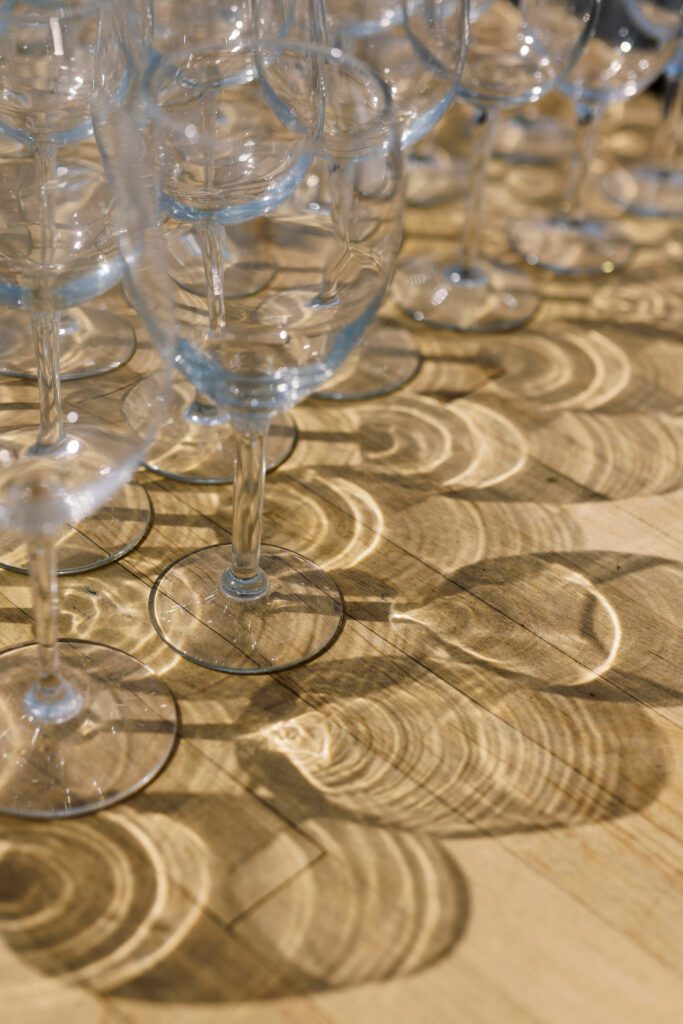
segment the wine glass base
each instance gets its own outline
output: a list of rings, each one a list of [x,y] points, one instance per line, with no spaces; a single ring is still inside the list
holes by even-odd
[[[575,138],[571,127],[558,118],[541,116],[529,118],[519,114],[503,120],[497,130],[494,145],[495,155],[512,163],[540,165],[541,166],[556,163],[572,156]]]
[[[252,600],[230,598],[222,588],[223,577],[231,562],[231,545],[214,545],[183,557],[166,568],[154,585],[150,598],[150,612],[153,624],[163,639],[180,655],[202,666],[227,673],[244,674],[264,674],[291,668],[306,661],[322,651],[334,640],[342,624],[343,604],[338,588],[330,576],[308,559],[286,549],[270,546],[262,547],[260,564],[268,579],[269,588],[265,596]]]
[[[173,382],[172,392],[166,405],[167,415],[146,458],[145,465],[151,470],[163,476],[180,482],[196,484],[225,484],[233,481],[235,448],[232,425],[217,416],[191,416],[191,408],[196,395],[195,387],[181,378]],[[296,425],[291,415],[282,413],[275,417],[270,427],[266,444],[266,469],[271,470],[282,464],[290,454],[296,442]],[[123,408],[125,416],[134,428],[137,423],[144,425],[148,407],[153,398],[154,383],[146,378],[131,389],[124,398]]]
[[[445,203],[464,194],[468,180],[468,165],[466,160],[458,159],[443,148],[430,143],[420,143],[417,147],[408,151],[405,156],[406,201],[410,206],[423,207]]]
[[[608,173],[600,182],[606,196],[621,207],[639,215],[649,216],[678,217],[683,216],[683,170],[665,171],[652,167],[643,166],[629,169],[619,168]]]
[[[418,322],[441,328],[465,332],[494,332],[512,329],[527,321],[536,311],[539,299],[534,283],[523,269],[481,261],[471,270],[467,271],[451,262],[436,262],[429,258],[417,258],[400,265],[394,277],[395,293],[399,305]]]
[[[105,645],[63,640],[58,643],[62,676],[73,693],[72,716],[65,720],[42,718],[40,705],[27,694],[38,671],[38,647],[32,643],[0,653],[0,672],[3,682],[0,704],[0,812],[35,819],[65,818],[98,810],[121,800],[145,786],[160,772],[173,752],[177,728],[177,716],[174,700],[166,686],[133,656]]]
[[[80,521],[76,526],[66,526],[56,545],[59,575],[69,575],[93,570],[119,559],[137,546],[147,532],[151,519],[151,504],[145,488],[131,481],[118,491],[108,504],[99,509],[97,513]],[[28,553],[24,536],[10,531],[3,531],[0,535],[0,568],[21,573],[28,573]]]
[[[134,328],[123,318],[109,311],[93,305],[70,308],[60,315],[60,378],[67,381],[99,375],[118,368],[128,362],[135,351],[136,343]],[[7,310],[0,315],[0,336],[2,340],[0,359],[0,375],[32,380],[36,380],[35,353],[30,341],[31,331],[30,319],[25,311]]]
[[[529,265],[551,270],[557,273],[581,276],[611,273],[624,265],[633,253],[633,244],[608,221],[594,219],[578,221],[560,217],[555,218],[521,220],[513,223],[509,230],[512,245],[526,260]]]
[[[332,400],[358,400],[372,398],[391,393],[403,386],[414,377],[420,366],[420,354],[413,336],[410,331],[379,321],[371,325],[351,356],[327,386],[316,393],[317,397]]]

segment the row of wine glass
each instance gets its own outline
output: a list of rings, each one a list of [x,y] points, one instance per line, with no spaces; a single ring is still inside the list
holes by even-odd
[[[105,506],[146,456],[169,476],[188,476],[160,459],[187,448],[187,430],[230,431],[234,479],[232,543],[195,550],[166,568],[153,586],[149,610],[157,631],[177,653],[203,666],[238,674],[289,669],[324,649],[338,633],[343,613],[342,598],[331,576],[295,552],[261,545],[267,436],[275,418],[330,383],[353,351],[372,351],[373,323],[395,268],[401,240],[403,152],[433,126],[456,95],[477,108],[470,209],[461,260],[444,266],[427,259],[398,268],[398,295],[416,319],[467,330],[507,329],[532,315],[537,299],[521,270],[489,266],[477,259],[477,224],[493,113],[578,81],[584,106],[643,89],[676,46],[681,14],[665,4],[583,0],[361,2],[269,0],[228,5],[212,0],[189,5],[172,0],[68,0],[30,4],[17,0],[0,20],[0,126],[30,154],[6,154],[0,191],[6,229],[0,244],[0,301],[31,314],[34,364],[4,405],[0,442],[0,526],[22,531],[33,583],[37,643],[2,654],[7,696],[0,710],[0,808],[31,816],[70,815],[110,803],[144,784],[163,766],[174,744],[175,710],[167,688],[125,651],[57,640],[56,538],[64,523],[79,523]],[[107,292],[122,279],[140,318],[138,351],[101,376],[60,375],[61,310]],[[174,369],[195,391],[174,394]],[[35,378],[37,402],[26,399]]]

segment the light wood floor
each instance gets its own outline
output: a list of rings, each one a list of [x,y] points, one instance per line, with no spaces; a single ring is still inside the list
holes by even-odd
[[[104,570],[63,580],[61,633],[122,645],[164,675],[182,714],[182,738],[170,766],[146,791],[111,811],[57,825],[0,821],[0,1021],[4,1024],[458,1024],[681,1024],[683,1010],[683,224],[625,219],[623,228],[641,243],[630,269],[597,282],[537,276],[545,300],[533,323],[513,334],[468,337],[414,329],[425,360],[415,380],[394,396],[351,405],[308,401],[296,411],[299,439],[290,460],[268,479],[265,540],[296,548],[333,572],[346,600],[347,620],[337,643],[317,661],[277,676],[235,678],[199,669],[176,656],[148,625],[148,590],[162,568],[185,551],[230,537],[231,488],[189,487],[142,475],[154,505],[154,527],[136,552]],[[558,171],[493,164],[484,248],[501,252],[505,220],[557,195]],[[456,243],[460,206],[408,213],[409,248],[445,252]],[[31,639],[26,578],[1,573],[0,638],[4,646]],[[604,156],[644,153],[654,105],[641,100],[603,143]]]

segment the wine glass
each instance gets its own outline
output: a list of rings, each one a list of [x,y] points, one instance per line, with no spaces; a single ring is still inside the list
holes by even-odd
[[[4,131],[18,137],[26,149],[3,158],[4,171],[0,184],[0,304],[21,312],[10,330],[7,313],[2,322],[3,350],[11,353],[18,340],[23,342],[20,377],[39,382],[41,437],[48,446],[64,433],[65,427],[53,399],[60,374],[60,347],[63,334],[61,311],[109,291],[123,276],[123,263],[110,228],[114,198],[94,142],[82,150],[73,146],[93,131],[90,103],[102,3],[91,0],[71,0],[66,4],[46,2],[38,6],[18,0],[5,11],[0,47],[0,121]],[[114,501],[99,509],[96,521],[65,530],[58,544],[60,573],[79,572],[110,562],[130,550],[145,533],[152,512],[144,487],[131,481]],[[27,572],[27,554],[20,532],[3,536],[0,545],[0,566]],[[127,67],[121,62],[110,68],[116,88],[123,94],[127,87]],[[94,329],[112,328],[113,310],[93,320]],[[130,324],[117,316],[115,322],[124,324],[126,336],[134,336]],[[33,348],[25,343],[27,325],[34,341]],[[81,394],[86,395],[88,386],[84,380]]]
[[[166,222],[169,273],[173,281],[191,296],[203,297],[216,330],[222,320],[225,299],[257,293],[266,285],[272,270],[261,256],[249,221],[250,213],[235,202],[231,209],[209,221],[196,218],[186,210],[183,216]],[[185,0],[153,0],[148,5],[146,63],[150,64],[181,46],[232,45],[239,39],[281,34],[310,43],[319,38],[318,0],[238,0],[228,6],[219,0],[201,0],[189,8]],[[168,417],[145,461],[150,469],[172,479],[199,484],[216,484],[232,482],[234,459],[233,427],[208,396],[200,394],[192,383],[179,374],[174,385],[174,398]],[[272,425],[267,439],[266,460],[269,471],[282,463],[290,454],[297,436],[294,421],[288,413],[280,413]],[[228,240],[223,219],[234,225]]]
[[[115,217],[106,226],[118,251],[145,326],[144,365],[156,397],[135,432],[121,414],[119,397],[102,375],[101,393],[82,396],[78,382],[64,382],[53,372],[50,386],[51,424],[64,424],[60,431],[46,436],[39,403],[25,400],[36,385],[22,380],[0,381],[0,527],[21,530],[29,546],[36,642],[9,649],[0,654],[3,685],[0,700],[0,811],[33,818],[67,817],[107,806],[145,785],[163,766],[173,750],[177,723],[174,702],[165,685],[129,652],[89,641],[58,638],[55,539],[63,523],[81,520],[109,500],[134,471],[162,416],[170,379],[175,339],[163,254],[157,229],[156,186],[143,150],[144,136],[131,107],[106,102],[91,94],[108,148],[107,162],[118,201]],[[105,47],[117,25],[113,15],[117,4],[110,0],[96,11],[91,3],[88,12],[98,17],[98,46]],[[80,18],[84,4],[61,1],[57,18],[63,41],[70,39],[71,17]],[[33,313],[45,323],[45,335],[51,335],[53,315],[49,304]],[[17,164],[11,161],[1,167],[3,183],[12,183]],[[105,54],[100,54],[104,78],[112,70]],[[38,225],[47,232],[49,219]]]
[[[569,274],[611,273],[627,261],[634,249],[630,240],[610,221],[589,216],[586,211],[587,195],[599,116],[609,103],[625,100],[643,91],[664,69],[676,52],[682,27],[680,0],[603,0],[596,18],[594,34],[573,69],[559,84],[561,89],[574,99],[578,116],[578,133],[574,166],[561,213],[549,218],[532,218],[512,224],[510,234],[513,245],[530,264]]]
[[[602,183],[605,194],[620,206],[634,213],[649,216],[683,216],[683,178],[679,150],[679,135],[681,124],[681,107],[683,103],[683,48],[679,46],[675,56],[665,68],[661,118],[652,141],[651,154],[649,159],[634,166],[618,168],[605,176]]]
[[[201,299],[179,306],[179,358],[184,373],[231,419],[236,441],[232,542],[195,551],[169,566],[155,582],[150,602],[152,621],[169,645],[189,660],[229,673],[267,673],[296,665],[325,648],[337,634],[342,618],[342,601],[333,579],[305,557],[279,547],[261,546],[265,437],[273,417],[322,387],[351,352],[382,301],[400,242],[402,205],[400,144],[386,85],[374,72],[338,51],[284,40],[191,48],[167,56],[150,69],[146,83],[161,159],[163,203],[169,217],[222,222],[231,240],[230,209],[250,207],[253,242],[272,271],[257,294],[225,297],[223,321],[217,330]],[[137,392],[142,409],[150,399]],[[246,261],[250,252],[238,248]]]
[[[416,257],[399,267],[395,279],[395,293],[400,306],[418,321],[454,330],[480,332],[508,330],[530,319],[538,305],[538,294],[532,281],[520,267],[493,263],[479,257],[479,240],[484,181],[496,111],[536,101],[558,83],[576,61],[590,33],[597,0],[496,0],[485,9],[470,8],[468,40],[463,70],[456,92],[475,108],[468,200],[459,259],[438,261],[429,256]]]
[[[95,42],[96,5],[85,1],[68,4],[69,36],[64,36],[59,4],[50,1],[32,4],[21,1],[7,6],[0,52],[0,136],[15,147],[17,157],[35,155],[46,173],[58,150],[70,149],[77,159],[81,155],[98,162],[92,139],[93,129],[88,103],[88,95]],[[86,292],[74,298],[78,305],[61,313],[59,327],[60,353],[60,372],[65,379],[76,379],[107,371],[122,365],[132,356],[135,346],[135,331],[126,319],[91,302],[81,307],[81,302],[94,296]],[[0,374],[36,380],[36,369],[32,353],[24,341],[28,324],[20,294],[14,294],[14,308],[6,310],[0,319],[4,342],[0,365]],[[119,74],[121,85],[125,88],[123,69],[113,69]],[[46,46],[45,33],[50,31],[55,30]]]
[[[369,65],[386,83],[391,92],[394,112],[400,127],[402,148],[408,153],[435,126],[452,102],[462,65],[467,33],[467,4],[464,0],[326,0],[321,12],[326,42]],[[419,366],[419,353],[411,333],[385,321],[372,324],[354,355],[342,371],[318,396],[340,400],[371,398],[394,391],[413,377]],[[432,152],[431,156],[439,163],[440,157]],[[451,167],[453,179],[457,177],[455,169]]]

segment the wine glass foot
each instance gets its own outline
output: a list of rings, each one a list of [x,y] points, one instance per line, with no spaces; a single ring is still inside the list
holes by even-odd
[[[475,268],[467,270],[450,262],[436,262],[428,258],[417,258],[400,265],[394,279],[396,297],[400,306],[417,321],[441,328],[465,332],[495,332],[513,329],[527,321],[536,311],[539,299],[535,285],[522,268],[480,261]]]
[[[210,669],[237,674],[264,674],[291,668],[306,661],[325,649],[336,637],[343,619],[343,602],[337,587],[331,577],[311,561],[289,550],[272,546],[262,546],[260,566],[267,576],[268,589],[264,596],[254,599],[242,599],[229,596],[223,586],[224,576],[231,563],[231,545],[214,545],[183,557],[166,568],[154,585],[150,598],[150,611],[153,624],[165,642],[185,658]]]
[[[135,332],[127,320],[107,310],[94,305],[85,305],[69,309],[61,314],[59,327],[60,347],[60,378],[66,381],[96,376],[118,368],[130,360],[136,348]],[[36,380],[35,356],[33,347],[29,342],[31,327],[28,315],[20,310],[6,310],[0,316],[0,334],[2,341],[0,360],[0,375],[32,380]]]
[[[117,492],[113,498],[95,514],[82,520],[75,526],[66,526],[56,545],[59,575],[69,575],[93,570],[117,560],[135,548],[145,535],[151,521],[151,504],[145,488],[136,482],[129,482]],[[28,573],[28,552],[23,535],[4,530],[0,536],[0,568],[22,573]]]
[[[422,144],[408,151],[405,156],[406,201],[410,206],[423,207],[445,203],[464,194],[468,180],[468,164],[466,160],[455,157],[445,149],[434,144]]]
[[[654,167],[642,166],[630,169],[618,168],[608,173],[600,182],[605,194],[611,201],[635,214],[647,216],[679,217],[683,215],[683,170],[664,170]]]
[[[161,771],[174,749],[177,727],[177,715],[174,700],[166,686],[134,656],[108,646],[80,641],[62,640],[58,644],[63,685],[75,697],[62,717],[50,713],[50,703],[37,699],[31,684],[38,671],[38,647],[32,643],[0,653],[0,672],[4,681],[0,701],[0,812],[28,818],[43,819],[70,817],[101,809],[121,800],[145,786]]]
[[[414,377],[420,367],[420,354],[413,336],[410,331],[380,321],[372,324],[351,356],[327,386],[316,393],[317,397],[332,400],[358,400],[376,397],[391,393],[403,386]]]
[[[198,401],[194,386],[179,377],[173,384],[172,392],[166,407],[166,417],[146,458],[145,466],[155,472],[170,479],[193,484],[218,484],[231,483],[233,479],[235,448],[232,426],[223,419],[216,407],[203,407]],[[296,442],[296,428],[293,416],[282,413],[273,419],[266,444],[266,465],[268,471],[282,464],[290,454]],[[132,425],[144,424],[149,402],[153,400],[154,382],[146,378],[131,389],[124,399],[123,408],[125,416]]]
[[[557,273],[581,276],[611,273],[621,268],[632,255],[633,245],[610,221],[591,219],[579,221],[563,217],[515,221],[510,227],[509,232],[512,245],[526,260],[529,265],[551,270]]]

